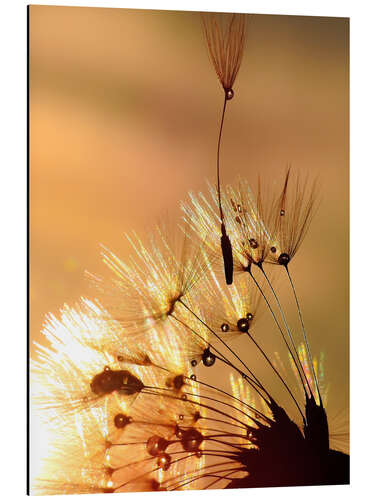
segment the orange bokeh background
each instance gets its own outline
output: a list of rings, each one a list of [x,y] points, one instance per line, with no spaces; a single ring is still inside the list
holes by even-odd
[[[125,259],[130,252],[123,234],[134,229],[143,237],[167,214],[172,224],[181,217],[179,201],[187,198],[188,191],[206,191],[206,181],[215,179],[215,149],[223,95],[205,47],[199,13],[67,7],[30,6],[30,341],[44,342],[40,333],[46,312],[57,314],[64,302],[73,305],[82,295],[93,297],[83,271],[104,275],[108,272],[101,260],[99,243],[103,244]],[[322,201],[306,239],[291,267],[299,292],[314,354],[324,349],[326,357],[326,376],[331,388],[329,398],[337,412],[348,407],[349,353],[348,349],[349,223],[348,119],[349,19],[285,16],[254,15],[249,25],[245,53],[226,118],[222,150],[223,182],[231,182],[239,173],[255,183],[258,173],[268,182],[281,175],[289,162],[294,169],[320,177]],[[292,325],[298,325],[289,291],[286,287],[283,300],[292,318]]]

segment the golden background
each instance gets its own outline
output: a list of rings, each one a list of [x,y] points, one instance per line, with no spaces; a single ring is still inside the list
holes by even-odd
[[[66,7],[30,6],[30,341],[43,341],[40,333],[46,313],[57,313],[64,302],[72,306],[82,295],[93,297],[83,271],[104,275],[108,273],[100,257],[100,242],[125,259],[130,252],[123,234],[134,230],[144,237],[167,214],[172,224],[180,218],[179,201],[187,198],[188,191],[206,191],[206,180],[214,181],[216,144],[223,94],[208,56],[199,13]],[[283,173],[288,162],[295,169],[320,178],[322,202],[305,241],[290,268],[295,280],[314,353],[325,352],[326,378],[330,385],[329,400],[334,415],[348,408],[349,345],[348,340],[349,309],[348,124],[349,20],[341,18],[254,15],[249,26],[243,62],[234,89],[236,97],[228,104],[222,148],[222,176],[224,184],[240,174],[255,183],[259,172],[266,181]],[[286,286],[282,298],[294,326],[299,326],[289,290]],[[264,346],[273,350],[272,338],[264,336]]]

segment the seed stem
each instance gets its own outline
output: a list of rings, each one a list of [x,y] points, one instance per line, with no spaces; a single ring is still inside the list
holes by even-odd
[[[291,355],[293,361],[298,372],[305,395],[307,395],[306,393],[305,384],[301,375],[300,370],[293,353],[291,350],[283,331],[269,302],[258,282],[252,272],[251,267],[249,267],[248,270],[250,276],[254,282],[261,294],[266,303],[267,306],[279,331],[280,331],[281,335],[290,355]]]
[[[309,344],[305,327],[299,302],[294,284],[290,274],[288,266],[286,264],[285,268],[292,288],[297,308],[302,328],[305,343],[308,354],[309,360],[311,365],[313,376],[318,394],[319,398],[320,405],[322,405],[321,393],[320,393],[318,381],[315,371],[312,357]]]
[[[259,264],[258,266],[263,274],[270,288],[278,306],[280,312],[286,329],[290,340],[294,350],[298,362],[301,370],[304,377],[311,396],[312,396],[312,392],[306,374],[304,370],[301,362],[299,358],[295,343],[284,313],[283,309],[276,293],[268,277],[263,268],[262,264]]]

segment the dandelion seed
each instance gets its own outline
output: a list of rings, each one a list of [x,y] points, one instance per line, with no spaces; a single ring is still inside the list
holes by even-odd
[[[239,179],[238,188],[228,186],[222,200],[228,234],[232,243],[234,266],[235,272],[242,272],[248,269],[253,263],[259,265],[266,261],[275,237],[276,231],[273,208],[274,202],[271,197],[270,202],[266,203],[263,192],[259,183],[257,195],[255,197],[246,179]],[[213,233],[212,228],[216,226],[217,219],[215,208],[218,204],[214,187],[210,187],[211,202],[200,193],[197,197],[190,193],[190,203],[183,203],[181,206],[184,213],[184,219],[194,234],[201,238],[208,249],[212,252],[218,253],[218,245],[216,239],[219,232]],[[233,208],[233,203],[236,208],[239,204],[243,207],[240,215]]]
[[[234,95],[233,86],[241,65],[244,48],[246,32],[246,16],[242,14],[219,14],[202,14],[204,29],[210,56],[218,78],[224,90],[227,100],[232,99]]]
[[[232,14],[227,25],[224,21],[225,15],[218,18],[213,14],[203,14],[202,16],[207,43],[211,59],[218,77],[224,89],[224,102],[219,131],[217,151],[217,193],[220,218],[220,226],[221,232],[220,241],[225,273],[226,283],[231,286],[233,279],[233,253],[231,241],[226,231],[225,219],[222,207],[221,196],[220,171],[220,149],[224,120],[227,102],[233,98],[234,92],[232,88],[241,64],[244,46],[245,34],[245,15]]]
[[[150,237],[149,250],[135,234],[133,238],[128,238],[136,254],[131,260],[130,264],[126,264],[108,249],[103,250],[103,260],[117,277],[109,283],[102,279],[90,276],[95,284],[102,294],[104,303],[108,305],[109,314],[126,329],[127,335],[149,329],[168,318],[175,310],[176,303],[190,292],[205,273],[211,257],[204,253],[202,247],[197,247],[186,237],[174,249],[169,242],[164,231],[158,229],[156,235]]]
[[[287,266],[299,249],[307,232],[314,214],[314,210],[317,199],[317,182],[315,181],[309,184],[307,176],[304,180],[297,174],[293,184],[291,178],[291,171],[289,167],[286,173],[282,191],[278,198],[274,203],[274,224],[272,252],[267,257],[267,262]]]

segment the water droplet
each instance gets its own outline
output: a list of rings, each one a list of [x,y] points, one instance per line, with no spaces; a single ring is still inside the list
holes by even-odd
[[[181,439],[183,436],[183,430],[177,425],[176,424],[175,431],[175,436],[179,439]]]
[[[144,387],[143,383],[129,372],[125,370],[112,370],[108,367],[105,367],[103,372],[94,376],[90,384],[91,391],[98,395],[105,395],[117,390],[124,394],[130,395],[141,391]]]
[[[198,451],[199,447],[203,440],[203,436],[202,435],[198,430],[194,428],[191,428],[184,432],[184,435],[182,441],[182,445],[186,452],[187,451]]]
[[[193,373],[190,377],[191,380],[196,381],[196,375],[194,374]]]
[[[182,375],[177,375],[173,380],[173,385],[175,389],[180,390],[184,384],[184,376]]]
[[[232,206],[233,210],[236,212],[237,212],[237,207],[234,201],[232,200],[234,199],[230,199]]]
[[[282,253],[278,258],[278,264],[286,266],[290,261],[290,256],[288,254],[284,253]]]
[[[276,253],[276,247],[272,246],[270,249],[272,253]]]
[[[197,366],[197,362],[194,358],[191,362],[191,364],[193,367]]]
[[[253,249],[259,248],[257,247],[259,246],[257,241],[253,238],[252,238],[249,240],[250,246]]]
[[[184,415],[182,414],[179,415],[179,420],[182,421],[184,420]]]
[[[212,366],[215,362],[216,361],[216,357],[214,354],[210,352],[209,348],[206,348],[203,353],[202,358],[203,364],[208,367]]]
[[[248,313],[246,316],[246,318],[250,321],[252,321],[253,317],[254,317],[252,313]]]
[[[150,487],[152,491],[159,491],[163,488],[160,488],[160,483],[154,479],[153,478],[150,482]]]
[[[285,214],[285,210],[281,209],[280,212],[280,216],[284,216]]]
[[[249,329],[249,322],[247,318],[240,318],[237,323],[238,330],[244,333],[248,331]]]
[[[227,100],[231,100],[234,96],[234,92],[233,89],[225,89],[225,95]]]
[[[105,470],[107,476],[111,477],[115,471],[116,470],[110,467],[106,467]]]
[[[117,414],[114,418],[114,424],[116,428],[123,428],[128,424],[130,423],[130,419],[129,417],[125,415],[120,413],[121,414]]]
[[[229,325],[227,323],[223,323],[221,326],[221,330],[224,332],[228,332],[229,330]]]
[[[197,458],[201,458],[202,456],[202,452],[203,451],[199,450],[195,453],[195,455]]]
[[[239,213],[243,212],[242,211],[242,208],[240,204],[238,204],[237,207]]]
[[[182,400],[186,401],[187,399],[187,395],[185,394],[184,393],[181,397]]]
[[[152,456],[157,456],[164,452],[167,447],[168,447],[169,443],[168,441],[161,437],[156,435],[152,435],[148,440],[146,446],[148,453]]]
[[[101,492],[104,493],[114,493],[115,491],[115,489],[113,488],[102,488]]]
[[[167,471],[169,469],[171,462],[171,457],[170,455],[166,453],[163,453],[158,457],[157,464],[163,471]]]

